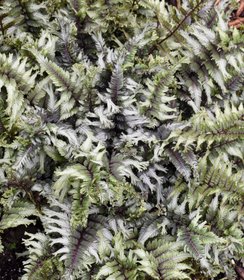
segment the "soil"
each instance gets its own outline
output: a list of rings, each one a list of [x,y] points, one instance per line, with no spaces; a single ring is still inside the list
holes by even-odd
[[[23,267],[22,263],[23,259],[19,258],[17,259],[15,252],[11,250],[6,250],[1,254],[0,255],[0,279],[3,280],[18,280],[21,275],[23,275]]]
[[[1,235],[2,241],[4,248],[4,252],[0,256],[0,280],[18,280],[24,274],[23,267],[23,261],[26,259],[23,257],[18,257],[18,254],[25,252],[25,247],[23,244],[22,240],[24,237],[25,232],[35,233],[38,229],[36,226],[32,225],[27,227],[21,226],[14,228],[9,229],[4,231],[4,234]]]
[[[23,273],[23,268],[22,261],[23,263],[23,258],[17,258],[16,252],[17,253],[23,252],[24,248],[23,244],[21,243],[24,235],[25,227],[18,227],[12,229],[6,230],[2,236],[1,235],[3,245],[4,247],[4,251],[0,256],[0,280],[17,280]]]

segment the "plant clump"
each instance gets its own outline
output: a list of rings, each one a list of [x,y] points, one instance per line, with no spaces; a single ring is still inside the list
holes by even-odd
[[[2,0],[0,4],[0,230],[1,235],[0,250],[4,255],[11,248],[21,260],[22,266],[15,278],[24,280],[95,279],[147,280],[152,279],[174,280],[187,279],[242,279],[244,246],[243,231],[244,161],[243,28],[241,21],[232,25],[234,12],[241,16],[242,4],[234,0],[211,1],[189,0],[179,1],[139,0],[32,0]],[[21,232],[20,247],[13,239],[14,248],[6,246],[6,232]]]

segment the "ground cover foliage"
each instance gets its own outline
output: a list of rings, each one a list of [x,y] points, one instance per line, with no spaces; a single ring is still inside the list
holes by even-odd
[[[243,65],[243,28],[230,28],[228,24],[234,10],[238,9],[237,1],[222,0],[216,6],[213,1],[186,0],[177,2],[177,7],[160,0],[62,0],[48,1],[2,0],[0,4],[0,157],[0,216],[0,234],[26,225],[22,251],[18,253],[25,267],[20,279],[50,280],[61,279],[132,279],[199,279],[241,279],[244,248],[243,225],[244,176],[243,171],[244,148]],[[1,253],[6,251],[3,241],[0,247]]]

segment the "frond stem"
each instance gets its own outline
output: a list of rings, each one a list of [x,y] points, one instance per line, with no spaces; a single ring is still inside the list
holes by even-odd
[[[178,31],[178,30],[189,16],[191,16],[200,6],[202,4],[206,1],[205,0],[201,0],[194,8],[187,12],[187,14],[185,16],[174,29],[167,34],[164,38],[159,41],[157,45],[159,45],[166,41],[168,39]],[[150,51],[149,49],[149,54],[150,54],[155,50],[156,46],[154,46]]]

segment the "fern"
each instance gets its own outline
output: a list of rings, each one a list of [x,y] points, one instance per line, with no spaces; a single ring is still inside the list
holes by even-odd
[[[1,16],[1,23],[2,33],[6,33],[8,35],[16,32],[19,28],[23,31],[28,30],[32,28],[39,28],[45,26],[48,19],[46,13],[46,8],[44,4],[41,4],[37,1],[33,1],[32,3],[24,1],[10,0],[12,1],[4,1],[1,4],[1,8],[0,12]]]
[[[170,70],[164,72],[163,74],[159,73],[155,78],[154,83],[150,80],[147,80],[147,84],[148,90],[144,92],[147,102],[142,102],[140,106],[141,108],[141,112],[147,116],[148,116],[154,119],[162,121],[175,118],[175,116],[173,113],[175,110],[166,105],[168,103],[174,100],[174,96],[166,96],[165,97],[164,92],[168,90],[168,83],[172,83],[172,81],[173,73],[177,70],[175,69],[168,69]]]
[[[0,198],[0,231],[3,236],[0,245],[1,252],[9,251],[5,241],[7,232],[24,231],[23,243],[27,250],[19,252],[24,261],[23,279],[143,279],[235,279],[244,250],[243,241],[243,132],[243,36],[241,28],[231,28],[227,25],[239,7],[235,0],[225,0],[214,6],[214,1],[190,0],[185,1],[129,0],[90,1],[86,0],[56,0],[50,1],[2,0],[0,6]],[[235,266],[230,263],[233,258]]]
[[[9,228],[16,227],[20,225],[28,225],[32,223],[35,223],[35,219],[31,218],[28,217],[33,216],[39,216],[39,214],[37,210],[34,205],[29,202],[20,201],[16,201],[9,209],[5,209],[5,213],[2,217],[0,225],[0,230],[2,231]]]
[[[238,90],[239,86],[235,86],[235,82],[232,81],[234,72],[238,75],[242,68],[243,60],[239,58],[238,52],[231,60],[228,59],[229,55],[225,52],[221,36],[225,38],[225,43],[230,42],[232,36],[231,32],[226,33],[219,31],[220,35],[201,25],[196,24],[191,27],[190,35],[185,31],[181,33],[186,39],[186,43],[189,50],[187,53],[192,63],[184,66],[182,70],[182,75],[180,79],[186,80],[186,85],[191,95],[189,103],[195,111],[200,109],[201,102],[203,93],[205,93],[208,103],[212,103],[212,100],[217,93],[216,85],[222,90],[223,94],[227,93],[227,90],[235,93],[234,89]],[[227,50],[236,52],[235,46],[233,46]],[[207,81],[206,76],[211,77]]]
[[[203,109],[194,115],[189,124],[191,127],[186,128],[183,132],[179,130],[172,133],[170,137],[174,138],[176,136],[177,140],[176,149],[182,147],[185,152],[195,146],[195,151],[202,149],[203,154],[203,146],[206,145],[205,152],[218,153],[220,150],[226,154],[237,155],[241,153],[241,151],[239,147],[243,141],[243,122],[242,118],[243,112],[243,108],[242,103],[237,109],[235,106],[225,102],[224,109],[221,109],[216,106],[214,112],[210,115],[207,111]],[[228,142],[236,144],[231,151],[228,146]],[[203,126],[199,127],[199,123]]]
[[[45,214],[43,218],[46,225],[46,232],[49,234],[56,234],[57,238],[52,238],[52,244],[58,244],[62,245],[60,249],[56,250],[55,255],[60,255],[60,260],[65,260],[65,268],[67,275],[72,275],[76,271],[83,268],[87,268],[90,263],[94,261],[93,259],[98,257],[97,253],[98,239],[97,234],[104,226],[103,222],[104,220],[103,218],[98,216],[90,217],[86,228],[77,228],[73,230],[70,223],[70,214],[71,210],[70,207],[53,201],[54,204],[59,208],[59,212],[53,211],[55,210],[46,209]],[[92,258],[89,259],[90,254]]]
[[[11,53],[8,57],[4,54],[0,54],[0,61],[2,66],[0,73],[0,87],[6,86],[7,94],[7,99],[6,114],[10,117],[10,121],[9,125],[11,129],[11,127],[18,119],[21,113],[24,109],[24,94],[34,90],[35,77],[36,75],[32,73],[32,69],[26,70],[27,63],[26,59],[21,60],[20,56],[15,59]]]
[[[62,113],[64,119],[71,116],[77,112],[78,111],[74,109],[75,103],[77,101],[79,105],[79,101],[77,95],[78,90],[74,85],[75,84],[71,85],[69,81],[71,80],[75,81],[75,77],[74,75],[72,79],[67,71],[66,72],[59,67],[54,63],[50,61],[38,54],[37,53],[37,58],[39,62],[42,66],[44,70],[48,73],[53,82],[58,89],[58,90],[62,92],[65,91],[65,92],[60,99],[56,106],[61,106],[61,115]]]
[[[27,235],[29,238],[24,240],[25,245],[28,249],[29,259],[24,262],[25,269],[24,267],[25,273],[22,279],[42,279],[46,277],[51,277],[51,279],[59,279],[62,275],[64,270],[62,266],[58,261],[58,258],[54,257],[50,257],[49,246],[48,246],[50,241],[46,235],[40,233],[32,234],[28,233]]]
[[[188,265],[181,263],[188,258],[188,255],[184,253],[177,254],[177,251],[179,244],[165,241],[165,240],[156,239],[148,243],[147,248],[149,254],[145,254],[144,257],[142,251],[138,251],[140,256],[141,253],[142,259],[141,263],[142,267],[141,269],[146,271],[148,270],[147,266],[152,258],[156,258],[156,269],[155,273],[157,277],[156,279],[189,279],[188,275],[183,271],[189,269]],[[149,267],[150,270],[150,264]]]

